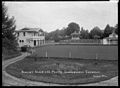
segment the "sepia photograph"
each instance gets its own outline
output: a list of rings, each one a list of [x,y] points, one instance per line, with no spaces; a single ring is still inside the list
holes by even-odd
[[[101,1],[19,1],[2,1],[2,86],[118,86],[118,6],[119,0]]]

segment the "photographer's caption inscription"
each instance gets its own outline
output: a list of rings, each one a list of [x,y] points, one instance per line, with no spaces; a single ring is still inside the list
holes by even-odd
[[[38,70],[32,71],[23,71],[22,69],[21,73],[26,74],[31,74],[35,73],[39,74],[37,73],[44,74],[52,74],[50,73],[55,74],[57,73],[62,74],[70,74],[68,73],[75,74],[93,74],[93,77],[97,78],[104,77],[108,77],[105,75],[94,75],[100,73],[99,71],[87,71],[89,70],[81,71],[53,71],[55,70],[51,71],[47,70],[49,71],[36,71]]]

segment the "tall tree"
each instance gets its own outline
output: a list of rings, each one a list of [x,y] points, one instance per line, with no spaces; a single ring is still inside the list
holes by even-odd
[[[107,37],[113,32],[113,28],[109,26],[111,25],[107,24],[104,30],[104,32],[103,37]]]
[[[118,34],[118,24],[116,24],[115,27],[115,33]]]
[[[96,26],[96,27],[93,28],[90,32],[90,36],[92,39],[101,38],[102,38],[103,34],[103,33],[100,29],[100,28]]]
[[[75,23],[76,22],[73,22],[69,23],[67,28],[65,29],[66,35],[70,36],[71,34],[72,33],[76,31],[77,33],[80,29],[79,24]]]
[[[83,39],[89,39],[89,34],[88,30],[84,30],[82,26],[80,33],[80,37]]]
[[[14,17],[12,17],[10,18],[7,13],[7,6],[6,8],[5,3],[2,3],[2,45],[3,47],[16,50],[17,45],[18,45],[15,31],[16,27]]]

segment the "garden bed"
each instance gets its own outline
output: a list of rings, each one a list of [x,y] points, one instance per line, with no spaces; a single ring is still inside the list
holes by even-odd
[[[10,65],[6,68],[6,72],[16,77],[25,79],[34,81],[50,83],[63,84],[71,84],[69,85],[76,84],[82,84],[93,83],[102,81],[107,80],[118,75],[118,62],[113,60],[114,61],[106,60],[90,60],[80,59],[62,58],[62,60],[59,56],[59,58],[55,58],[49,57],[50,58],[41,57],[37,57],[37,59],[35,62],[35,57],[28,57],[22,60],[17,62]]]

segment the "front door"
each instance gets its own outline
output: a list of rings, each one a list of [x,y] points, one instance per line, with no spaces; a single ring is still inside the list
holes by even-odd
[[[34,40],[34,46],[36,46],[36,40]]]

